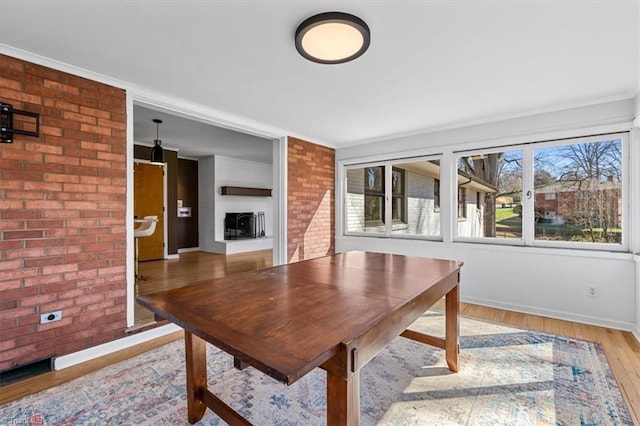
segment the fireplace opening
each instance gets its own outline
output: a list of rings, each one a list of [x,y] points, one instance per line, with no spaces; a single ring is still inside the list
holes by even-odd
[[[250,239],[256,239],[256,216],[251,212],[242,212],[240,213],[225,213],[224,230],[224,240]]]

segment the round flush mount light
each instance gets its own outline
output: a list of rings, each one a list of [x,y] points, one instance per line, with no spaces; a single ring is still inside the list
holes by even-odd
[[[344,63],[355,59],[362,55],[368,49],[370,42],[370,31],[368,26],[362,19],[350,14],[339,12],[326,12],[311,17],[302,22],[296,30],[295,39],[295,47],[301,55],[311,61],[324,64],[335,64]]]

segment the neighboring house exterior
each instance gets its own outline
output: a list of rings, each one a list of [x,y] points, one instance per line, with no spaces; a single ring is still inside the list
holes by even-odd
[[[577,223],[588,218],[597,227],[605,226],[615,228],[621,227],[622,219],[622,209],[621,196],[622,184],[611,179],[600,181],[593,179],[560,181],[538,187],[535,191],[535,204],[537,220],[552,223]]]
[[[392,235],[440,236],[440,168],[437,161],[422,161],[411,163],[393,165],[392,174]],[[346,209],[346,231],[352,233],[385,233],[384,214],[385,202],[384,179],[384,166],[349,168],[346,173],[347,186]],[[496,191],[496,189],[461,171],[458,176],[458,235],[482,237],[483,233],[483,206],[485,194]]]

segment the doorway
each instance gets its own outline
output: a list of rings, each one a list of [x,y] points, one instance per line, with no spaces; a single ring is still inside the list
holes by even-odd
[[[165,179],[164,166],[141,161],[134,161],[134,217],[141,220],[147,216],[157,216],[158,221],[156,225],[156,231],[150,236],[138,239],[138,260],[141,261],[164,259],[166,257],[165,230],[165,219],[164,215],[165,209]]]

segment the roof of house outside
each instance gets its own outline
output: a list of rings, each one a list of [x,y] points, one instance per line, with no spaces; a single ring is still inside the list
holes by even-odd
[[[539,193],[573,192],[581,190],[617,190],[622,188],[622,184],[620,182],[606,181],[599,181],[595,179],[584,179],[582,180],[572,180],[560,181],[536,187],[535,191]]]

